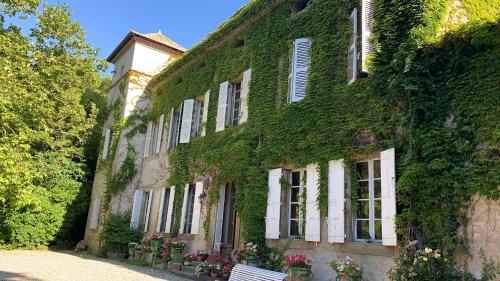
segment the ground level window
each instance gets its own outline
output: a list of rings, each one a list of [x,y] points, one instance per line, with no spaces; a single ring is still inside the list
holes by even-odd
[[[290,178],[289,180],[290,186],[288,194],[289,219],[288,236],[291,238],[300,239],[304,239],[304,221],[302,209],[303,201],[302,197],[305,190],[304,190],[306,178],[306,170],[295,170],[290,173]]]
[[[160,203],[163,205],[162,214],[161,212],[160,229],[159,227],[160,232],[165,232],[166,227],[167,217],[169,206],[170,193],[170,189],[166,189],[165,192],[164,200]]]
[[[193,212],[195,196],[195,185],[189,185],[186,209],[184,220],[184,229],[183,233],[187,234],[191,233],[192,225]]]
[[[369,160],[356,163],[356,169],[358,177],[358,196],[356,209],[355,230],[355,237],[357,241],[376,242],[380,242],[382,239],[381,203],[381,168],[379,159],[371,159]]]

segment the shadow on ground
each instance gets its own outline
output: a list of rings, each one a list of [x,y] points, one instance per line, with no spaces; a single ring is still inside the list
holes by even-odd
[[[27,275],[26,274],[1,271],[0,272],[0,280],[5,281],[27,281],[25,280],[34,281],[43,281],[40,279],[34,278]]]

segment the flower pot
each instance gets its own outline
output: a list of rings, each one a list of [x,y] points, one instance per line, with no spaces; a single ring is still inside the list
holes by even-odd
[[[248,257],[244,259],[244,263],[249,266],[258,267],[260,265],[260,261],[259,258],[255,257]]]
[[[310,268],[302,268],[296,267],[292,267],[288,269],[288,280],[291,281],[311,281],[312,279],[312,273]]]

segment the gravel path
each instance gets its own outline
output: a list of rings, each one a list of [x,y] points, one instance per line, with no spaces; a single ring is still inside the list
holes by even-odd
[[[82,281],[91,280],[96,281],[100,280],[111,281],[115,280],[120,281],[134,281],[138,280],[153,281],[161,280],[176,281],[187,281],[187,279],[181,278],[170,274],[164,271],[147,267],[136,266],[108,259],[99,258],[85,253],[75,254],[71,252],[37,251],[26,251],[17,250],[13,251],[0,251],[0,280],[12,281],[16,280],[51,281],[71,281],[69,280]]]

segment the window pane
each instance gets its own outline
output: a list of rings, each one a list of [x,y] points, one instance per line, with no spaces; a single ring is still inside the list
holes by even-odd
[[[374,198],[381,198],[381,181],[379,178],[378,180],[374,180]]]
[[[358,201],[357,210],[357,218],[362,219],[360,218],[367,219],[369,218],[369,201]]]
[[[358,198],[363,199],[368,199],[369,197],[369,185],[368,181],[359,181],[358,184]]]
[[[299,199],[299,193],[300,189],[297,187],[293,188],[291,188],[291,202],[297,202],[301,201]]]
[[[381,173],[380,160],[374,160],[374,178],[379,178],[381,177]]]
[[[297,220],[293,220],[291,221],[290,222],[290,237],[298,237],[299,235],[299,224]]]
[[[356,238],[359,239],[365,239],[370,238],[369,229],[369,221],[367,220],[357,220],[356,223]]]
[[[368,179],[368,162],[358,162],[357,164],[356,162],[356,167],[358,175],[358,179]]]
[[[375,240],[382,240],[382,225],[381,220],[375,220]]]
[[[380,219],[381,217],[381,201],[379,198],[378,200],[374,200],[375,216],[376,219]]]
[[[300,172],[292,172],[292,186],[300,186]]]
[[[298,217],[299,209],[299,205],[297,204],[291,204],[290,209],[290,218],[293,219],[297,219]]]

